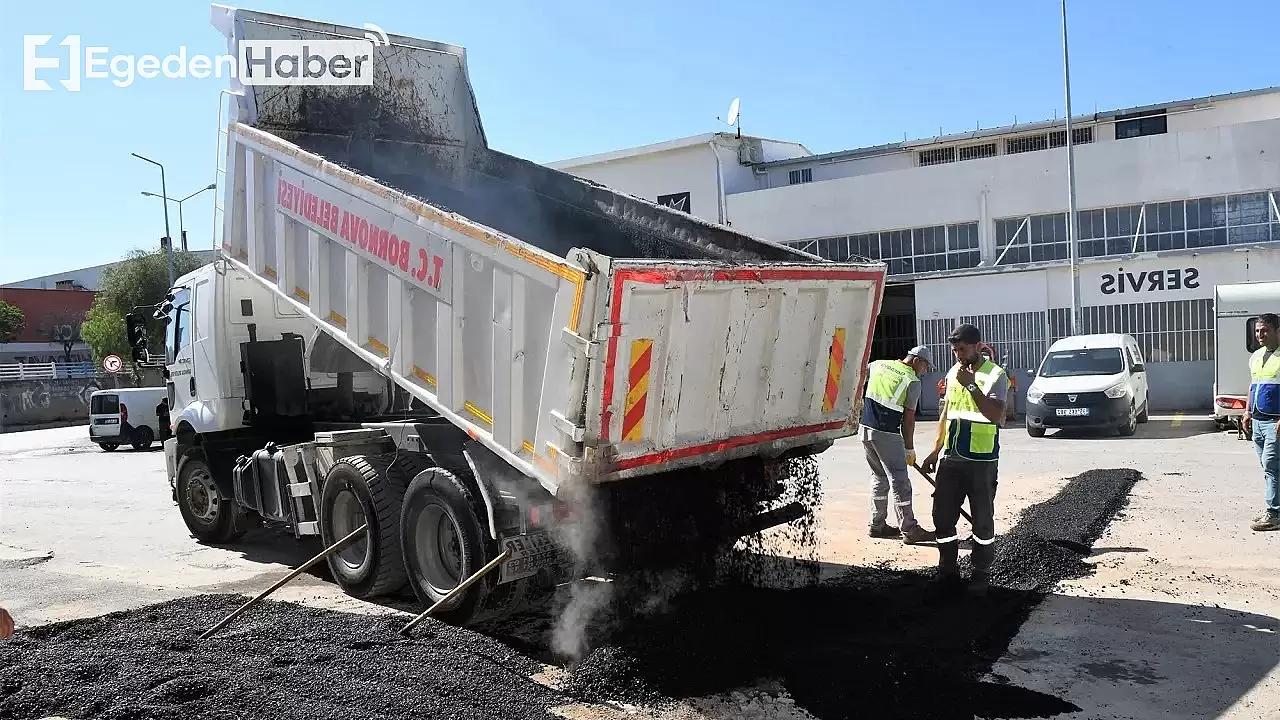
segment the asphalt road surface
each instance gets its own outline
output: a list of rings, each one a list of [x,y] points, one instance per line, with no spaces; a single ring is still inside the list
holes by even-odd
[[[1078,718],[1280,718],[1280,533],[1253,533],[1247,526],[1262,504],[1261,477],[1251,445],[1197,417],[1155,417],[1131,438],[1054,435],[1032,440],[1015,424],[1003,434],[996,531],[1007,532],[1023,508],[1053,497],[1069,477],[1094,468],[1133,468],[1143,473],[1126,508],[1093,547],[1094,576],[1065,582],[1033,612],[991,672],[991,679],[1059,697],[1081,708]],[[199,545],[190,537],[170,497],[161,451],[105,453],[88,441],[86,427],[0,434],[0,604],[9,609],[20,628],[99,614],[197,594],[259,591],[319,549],[314,543],[258,532],[230,550]],[[867,566],[891,569],[925,568],[936,562],[936,550],[866,537],[869,491],[860,442],[847,439],[823,454],[824,496],[819,534],[821,558],[833,568]],[[651,715],[655,717],[807,717],[775,688],[771,695],[750,692],[707,699],[696,706],[702,715]],[[395,610],[350,599],[326,580],[306,574],[274,597],[328,608],[384,614]],[[932,527],[928,484],[914,476],[916,509],[926,527]],[[566,718],[612,717],[600,709],[565,710]],[[935,427],[924,421],[916,447],[929,446]],[[850,620],[874,621],[849,608]]]

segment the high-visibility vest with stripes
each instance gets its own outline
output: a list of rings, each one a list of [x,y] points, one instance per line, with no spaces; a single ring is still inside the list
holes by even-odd
[[[1250,399],[1250,414],[1261,414],[1272,417],[1280,416],[1280,350],[1270,351],[1265,347],[1260,348],[1251,356],[1249,364],[1251,376]],[[1268,352],[1272,352],[1270,358],[1265,358]]]
[[[912,368],[898,360],[880,360],[870,363],[867,387],[861,420],[862,424],[884,432],[895,433],[901,432],[902,422],[906,402],[912,382],[919,382],[918,376]]]
[[[999,426],[985,417],[968,389],[960,385],[956,378],[959,363],[948,372],[945,394],[947,425],[944,447],[947,455],[975,461],[991,461],[999,458]],[[974,374],[976,385],[985,396],[998,382],[1005,382],[1004,369],[987,359]]]

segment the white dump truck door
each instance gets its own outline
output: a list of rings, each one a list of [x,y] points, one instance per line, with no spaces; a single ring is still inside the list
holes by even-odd
[[[615,261],[611,265],[608,303],[598,302],[597,324],[607,335],[593,373],[594,403],[588,405],[586,436],[599,439],[594,474],[599,479],[618,478],[754,455],[773,455],[792,448],[850,435],[858,428],[856,417],[871,341],[884,287],[885,267],[879,264],[786,264],[734,265],[712,262]]]

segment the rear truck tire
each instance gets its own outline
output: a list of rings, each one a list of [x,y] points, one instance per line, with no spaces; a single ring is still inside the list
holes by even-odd
[[[457,476],[442,468],[434,467],[421,472],[410,484],[401,511],[401,547],[410,586],[425,609],[431,607],[497,555],[495,543],[491,542],[472,494]],[[496,585],[498,577],[496,569],[435,613],[433,617],[454,625],[464,626],[470,624],[479,616],[487,597]]]
[[[1025,426],[1029,437],[1038,438],[1044,437],[1046,433],[1046,428],[1042,427],[1037,427],[1029,424]]]
[[[325,479],[320,500],[320,526],[323,543],[328,547],[368,522],[368,532],[327,557],[329,570],[346,593],[361,599],[376,596],[393,594],[403,588],[406,581],[405,565],[401,557],[400,530],[401,504],[408,481],[430,464],[418,454],[401,452],[343,458],[331,468]]]
[[[147,426],[141,426],[135,429],[131,442],[133,449],[137,451],[144,451],[150,448],[154,441],[154,432]]]
[[[119,443],[106,442],[98,443],[102,449],[107,452],[113,452],[119,447]]]
[[[1141,412],[1139,413],[1137,418],[1137,422],[1144,424],[1149,422],[1149,401],[1144,404]]]
[[[188,453],[180,458],[175,487],[178,505],[185,523],[194,537],[201,542],[212,544],[224,544],[239,538],[246,532],[248,523],[242,517],[242,511],[232,498],[224,497],[218,488],[203,454],[197,451]]]
[[[1122,437],[1126,437],[1134,435],[1136,431],[1137,421],[1137,415],[1135,406],[1131,405],[1125,419],[1117,429],[1117,434]]]

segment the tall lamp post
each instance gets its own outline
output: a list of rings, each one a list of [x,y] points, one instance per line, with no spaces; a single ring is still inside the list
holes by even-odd
[[[1068,199],[1068,223],[1069,259],[1071,279],[1071,335],[1080,335],[1080,305],[1079,272],[1077,263],[1078,245],[1078,223],[1076,207],[1074,152],[1068,46],[1066,0],[1061,0],[1062,26],[1062,35],[1066,115],[1066,131]]]
[[[165,235],[167,241],[165,245],[165,253],[169,287],[172,287],[174,282],[174,270],[171,247],[172,241],[166,203],[164,203]],[[160,163],[135,153],[130,153],[135,157],[152,164],[160,168],[162,187],[162,195],[167,196],[163,165]]]
[[[216,189],[216,183],[212,183],[207,186],[202,188],[183,198],[176,200],[165,196],[161,194],[157,194],[145,191],[140,192],[144,196],[155,197],[167,201],[177,202],[179,206],[180,237],[182,242],[182,251],[187,251],[184,221],[183,218],[183,203],[199,194],[208,190]]]

